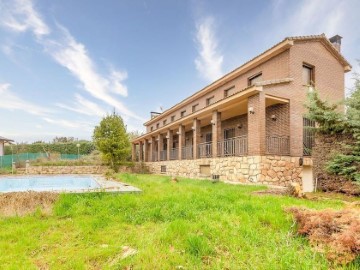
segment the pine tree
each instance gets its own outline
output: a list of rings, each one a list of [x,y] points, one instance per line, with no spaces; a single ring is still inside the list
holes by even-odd
[[[308,93],[308,97],[305,106],[308,110],[308,113],[304,116],[315,121],[317,125],[315,129],[316,132],[327,135],[344,134],[350,137],[351,143],[345,143],[342,152],[335,155],[327,164],[326,169],[329,173],[341,176],[354,181],[360,181],[360,77],[356,77],[355,87],[349,98],[345,101],[346,109],[346,114],[343,114],[337,111],[338,105],[336,104],[329,104],[328,102],[321,100],[316,90]]]

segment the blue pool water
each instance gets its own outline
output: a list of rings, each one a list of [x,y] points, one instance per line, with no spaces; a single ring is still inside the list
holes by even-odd
[[[101,187],[93,177],[89,176],[60,175],[55,176],[32,176],[12,177],[8,177],[0,178],[0,192],[10,192],[33,191],[72,191],[88,189],[95,189]]]

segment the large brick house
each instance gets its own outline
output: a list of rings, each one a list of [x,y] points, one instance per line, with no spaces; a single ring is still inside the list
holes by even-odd
[[[329,39],[323,35],[289,37],[197,92],[162,113],[152,113],[151,119],[144,123],[147,132],[132,141],[133,159],[145,162],[151,172],[190,177],[210,177],[228,181],[255,182],[265,184],[286,185],[291,181],[296,181],[304,185],[305,189],[312,190],[312,176],[310,151],[312,136],[304,126],[314,124],[303,117],[306,93],[314,87],[318,89],[321,97],[333,101],[338,101],[344,98],[344,73],[351,70],[351,66],[340,52],[341,37],[337,35]]]

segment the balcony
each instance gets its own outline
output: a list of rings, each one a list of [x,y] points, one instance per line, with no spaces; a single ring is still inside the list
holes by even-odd
[[[178,150],[177,148],[173,148],[171,149],[170,150],[170,160],[177,160],[178,158]]]
[[[248,146],[247,136],[243,135],[245,136],[240,136],[228,139],[225,140],[217,143],[217,156],[219,157],[234,156],[243,156],[247,154]]]
[[[164,161],[167,160],[167,150],[164,150],[160,151],[160,161]]]
[[[186,146],[182,148],[182,159],[193,159],[193,147],[191,144],[190,146]]]
[[[267,136],[266,139],[266,154],[277,155],[290,155],[290,141],[289,136],[279,136],[273,135],[271,136]]]
[[[212,157],[212,142],[208,142],[204,143],[200,143],[198,146],[199,156],[201,158],[208,158]]]

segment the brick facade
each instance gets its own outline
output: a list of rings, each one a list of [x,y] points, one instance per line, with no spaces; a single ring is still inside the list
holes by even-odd
[[[292,37],[286,39],[213,83],[150,120],[145,123],[147,133],[134,140],[133,144],[139,144],[140,140],[144,142],[147,154],[144,160],[148,161],[169,162],[174,159],[181,160],[186,164],[192,159],[191,166],[198,166],[201,159],[205,157],[222,163],[221,159],[228,159],[233,156],[238,162],[244,162],[243,156],[255,156],[260,157],[259,169],[263,169],[268,155],[282,158],[286,156],[300,158],[303,154],[303,116],[305,112],[304,103],[310,85],[304,85],[303,74],[303,64],[312,67],[312,82],[319,91],[320,96],[331,101],[338,101],[344,98],[344,73],[351,69],[350,65],[324,35],[318,36]],[[251,76],[259,75],[258,80],[254,85],[249,85]],[[150,166],[157,173],[158,167],[152,162]],[[156,161],[151,153],[157,153]],[[272,177],[267,174],[260,179]],[[297,179],[301,173],[293,176]],[[145,141],[153,142],[147,145]],[[159,151],[165,151],[162,156]],[[183,165],[171,162],[177,166]],[[276,172],[269,175],[276,176]]]

